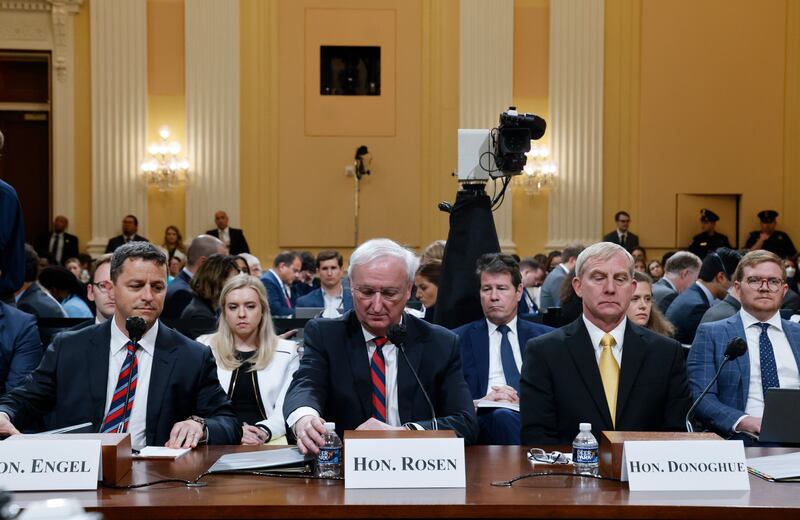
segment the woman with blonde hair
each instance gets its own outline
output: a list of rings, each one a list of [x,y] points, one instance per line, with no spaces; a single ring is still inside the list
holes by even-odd
[[[649,329],[659,334],[669,337],[673,337],[675,330],[674,325],[666,319],[657,306],[653,306],[652,278],[646,274],[636,271],[634,271],[634,278],[637,282],[637,286],[628,307],[627,313],[627,317],[636,324]]]
[[[232,402],[243,428],[242,444],[261,444],[278,440],[286,434],[282,409],[284,399],[293,375],[299,365],[298,344],[278,337],[275,333],[264,287],[258,278],[245,274],[240,274],[227,281],[219,297],[219,306],[222,313],[216,333],[198,337],[197,341],[210,346],[217,362],[217,372],[220,383]]]

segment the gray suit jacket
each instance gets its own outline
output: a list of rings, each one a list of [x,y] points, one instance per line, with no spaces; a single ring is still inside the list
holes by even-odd
[[[552,307],[560,307],[560,292],[562,283],[567,274],[564,269],[559,265],[548,274],[542,286],[540,294],[540,308],[543,312]]]
[[[704,314],[701,320],[701,324],[711,322],[727,319],[737,313],[741,308],[741,302],[729,294],[724,299],[712,305]]]
[[[677,290],[665,278],[661,278],[652,285],[653,296],[658,307],[665,314],[669,306],[678,294]]]

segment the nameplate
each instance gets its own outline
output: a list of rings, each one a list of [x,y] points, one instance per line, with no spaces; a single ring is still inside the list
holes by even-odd
[[[462,438],[456,438],[453,432],[413,432],[346,432],[345,437],[344,462],[345,488],[465,488],[465,466],[464,443]]]
[[[0,487],[13,491],[78,490],[97,489],[101,444],[100,440],[64,440],[50,441],[40,440],[34,441],[21,440],[12,443],[8,442],[0,442]]]
[[[630,491],[691,491],[750,490],[749,480],[743,445],[742,441],[629,441],[624,443],[621,481],[629,480]]]

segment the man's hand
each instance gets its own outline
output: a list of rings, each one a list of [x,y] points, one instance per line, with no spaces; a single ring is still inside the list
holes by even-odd
[[[0,413],[0,434],[5,436],[10,435],[16,435],[20,433],[11,422],[7,414],[3,413]]]
[[[753,433],[757,435],[760,433],[762,418],[747,415],[739,423],[736,428],[739,432],[748,432]]]
[[[325,421],[321,418],[311,415],[305,415],[298,420],[293,426],[298,448],[302,454],[310,452],[314,454],[319,454],[319,448],[324,445]]]
[[[287,331],[282,334],[278,335],[279,338],[286,339],[288,340],[295,336],[299,330],[300,329],[292,329]]]
[[[171,430],[170,437],[165,446],[171,448],[195,448],[202,439],[204,434],[204,428],[199,422],[192,420],[185,420],[175,424]]]
[[[241,444],[244,445],[260,445],[265,443],[268,437],[268,433],[262,428],[244,423],[243,428],[243,434]]]
[[[519,403],[519,396],[517,392],[513,387],[506,385],[491,386],[491,391],[483,398],[484,400],[500,402]]]
[[[378,420],[374,418],[371,418],[366,421],[357,427],[356,430],[392,430],[397,431],[402,430],[406,430],[406,428],[401,426],[392,426]]]

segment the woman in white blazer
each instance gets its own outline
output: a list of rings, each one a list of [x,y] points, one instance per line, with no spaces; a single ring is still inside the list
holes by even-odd
[[[221,318],[216,333],[198,337],[197,341],[210,346],[216,359],[218,377],[242,422],[243,433],[242,444],[261,444],[277,440],[285,435],[285,424],[282,409],[284,399],[293,375],[299,364],[297,344],[291,341],[279,338],[275,333],[264,287],[258,278],[245,274],[240,274],[230,279],[223,288],[220,297]]]

